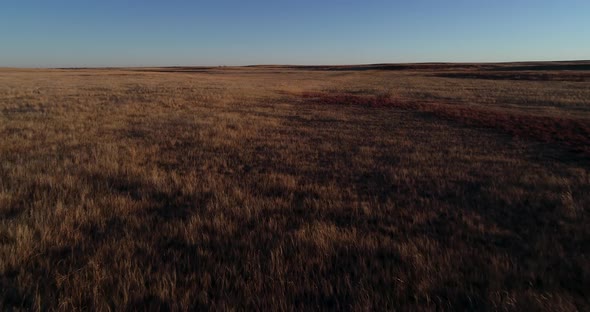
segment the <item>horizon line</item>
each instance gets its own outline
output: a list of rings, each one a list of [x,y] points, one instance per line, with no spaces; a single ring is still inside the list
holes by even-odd
[[[524,60],[502,61],[470,61],[466,62],[460,61],[436,61],[414,62],[383,62],[375,63],[323,64],[304,64],[286,63],[282,64],[278,63],[265,63],[242,65],[228,65],[224,64],[214,65],[145,65],[115,66],[109,65],[87,66],[0,66],[0,69],[113,69],[136,68],[179,68],[183,67],[198,68],[251,67],[262,67],[266,66],[287,67],[331,67],[354,66],[378,66],[401,65],[457,64],[499,64],[532,63],[573,63],[590,62],[590,59],[566,59],[564,60]]]

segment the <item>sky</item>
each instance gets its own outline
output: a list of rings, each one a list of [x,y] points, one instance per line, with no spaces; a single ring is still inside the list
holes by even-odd
[[[220,0],[198,1],[169,0],[165,1],[139,0],[0,0],[0,67],[160,66],[195,65],[311,64],[353,64],[419,62],[485,62],[541,60],[590,60],[590,0],[313,0]]]

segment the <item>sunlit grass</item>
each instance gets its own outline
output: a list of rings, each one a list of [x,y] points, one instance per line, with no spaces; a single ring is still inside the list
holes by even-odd
[[[567,120],[588,127],[589,82],[462,79],[436,77],[426,71],[308,71],[289,69],[231,69],[181,73],[133,70],[0,71],[0,307],[30,310],[129,309],[389,310],[398,309],[586,310],[588,306],[588,217],[590,177],[584,156],[566,144],[540,138],[531,128],[556,132],[534,123],[540,120]],[[522,122],[533,122],[517,132],[479,122],[488,112],[524,116]],[[439,106],[385,105],[356,105],[368,97],[375,104],[386,98],[394,103],[432,103]],[[569,129],[568,137],[584,133]]]

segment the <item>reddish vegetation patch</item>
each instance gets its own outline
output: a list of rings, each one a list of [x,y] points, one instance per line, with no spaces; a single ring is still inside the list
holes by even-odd
[[[313,93],[309,92],[301,95],[305,98],[316,103],[327,104],[344,104],[371,107],[393,107],[431,113],[438,116],[472,126],[487,127],[502,130],[515,136],[532,138],[547,143],[557,144],[575,152],[590,156],[590,122],[585,120],[529,115],[470,107],[434,102],[396,99],[386,96],[362,96],[347,94],[341,94]]]
[[[590,73],[554,72],[491,72],[459,72],[435,74],[435,76],[441,77],[452,78],[477,79],[504,80],[518,80],[541,81],[568,81],[579,82],[590,81]]]

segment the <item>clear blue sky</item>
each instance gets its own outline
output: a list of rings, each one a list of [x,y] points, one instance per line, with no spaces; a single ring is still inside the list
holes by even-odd
[[[207,65],[286,64],[348,64],[389,62],[555,60],[590,59],[590,0],[353,0],[212,0],[206,1],[152,0],[0,0],[0,66],[47,67],[78,66]]]

